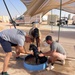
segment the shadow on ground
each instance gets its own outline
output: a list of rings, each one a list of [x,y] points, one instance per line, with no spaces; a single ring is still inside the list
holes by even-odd
[[[37,72],[38,73],[36,74],[37,73],[35,72],[30,75],[67,75],[69,74],[66,74],[54,71],[39,71],[41,72]]]

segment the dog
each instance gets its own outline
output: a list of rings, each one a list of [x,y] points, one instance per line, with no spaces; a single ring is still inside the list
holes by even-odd
[[[41,64],[45,62],[46,58],[45,56],[41,57],[39,57],[39,54],[43,52],[42,51],[38,52],[38,48],[33,44],[30,44],[29,50],[33,50],[34,55],[36,64],[38,64],[38,60]]]

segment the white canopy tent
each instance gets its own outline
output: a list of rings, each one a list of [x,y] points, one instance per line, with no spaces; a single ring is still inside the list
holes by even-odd
[[[75,0],[20,0],[26,5],[27,9],[27,11],[23,14],[33,16],[37,14],[42,13],[44,15],[49,11],[53,9],[60,9],[60,23],[58,33],[58,40],[57,40],[59,43],[60,32],[61,18],[61,10],[62,10],[75,14]]]
[[[32,16],[40,13],[43,13],[43,16],[45,14],[52,9],[59,9],[60,7],[60,0],[21,0],[25,5],[27,7],[27,11],[23,14]],[[62,10],[75,14],[75,0],[62,0]]]

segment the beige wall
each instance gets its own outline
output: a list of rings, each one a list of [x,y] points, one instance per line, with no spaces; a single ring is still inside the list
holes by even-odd
[[[53,21],[53,25],[57,25],[58,16],[56,15],[48,15],[47,24],[51,25]]]
[[[0,21],[2,21],[2,16],[0,16]]]
[[[38,14],[32,17],[27,15],[25,15],[25,19],[24,17],[25,20],[25,23],[30,23],[38,21],[36,22],[42,22],[42,18],[41,20],[42,16],[42,14]]]
[[[0,19],[1,21],[6,23],[9,22],[9,17],[7,16],[0,16]]]

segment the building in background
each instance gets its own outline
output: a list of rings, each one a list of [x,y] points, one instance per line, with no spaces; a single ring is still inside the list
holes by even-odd
[[[58,15],[53,14],[49,14],[51,15],[48,15],[47,24],[50,25],[57,25],[57,20],[59,19]]]
[[[33,16],[25,15],[24,14],[25,23],[29,23],[29,24],[33,22],[36,22],[41,23],[42,21],[42,14],[38,14]]]
[[[0,22],[2,22],[2,16],[0,16]]]
[[[42,13],[32,16],[32,17],[28,15],[24,15],[24,19],[26,24],[31,24],[33,22],[37,22],[41,24],[45,24],[50,25],[50,22],[54,22],[54,26],[55,25],[57,24],[58,16],[54,14],[52,14],[52,16],[50,11],[48,12],[43,16]]]
[[[9,17],[7,16],[0,16],[0,22],[8,23],[9,21]]]
[[[26,23],[25,22],[24,15],[20,15],[22,16],[17,16],[13,19],[16,23],[17,25],[22,24]]]

